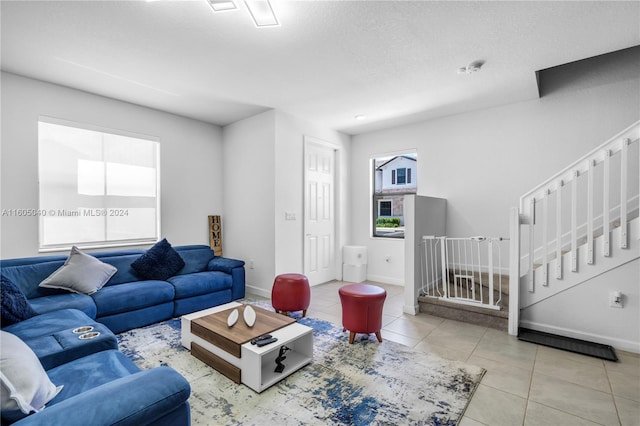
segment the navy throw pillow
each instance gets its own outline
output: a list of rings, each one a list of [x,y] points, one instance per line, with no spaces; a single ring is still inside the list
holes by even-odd
[[[1,307],[0,312],[0,321],[2,327],[14,324],[39,314],[32,308],[23,292],[8,278],[2,274],[0,284],[0,303]]]
[[[180,255],[175,251],[167,240],[163,239],[157,243],[144,254],[134,261],[131,265],[136,275],[147,280],[165,280],[173,276],[186,265]]]

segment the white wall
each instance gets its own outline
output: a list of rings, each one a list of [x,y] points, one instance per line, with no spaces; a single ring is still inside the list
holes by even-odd
[[[494,236],[508,236],[508,214],[510,206],[516,206],[521,195],[640,118],[640,75],[620,72],[620,63],[614,70],[606,66],[599,68],[582,81],[557,88],[541,99],[467,113],[355,136],[352,143],[351,181],[352,201],[352,244],[365,245],[369,250],[368,279],[393,283],[404,283],[404,252],[402,241],[371,238],[369,226],[370,208],[370,181],[369,158],[391,152],[416,148],[418,152],[418,194],[447,199],[447,236],[454,237],[479,235]],[[384,262],[385,255],[392,255],[391,263]],[[626,68],[638,67],[636,59]]]
[[[246,282],[248,292],[266,295],[268,284],[272,283],[275,272],[275,252],[274,247],[276,234],[274,226],[275,200],[275,111],[268,111],[224,127],[223,171],[224,211],[222,220],[224,256],[245,260]]]
[[[124,102],[3,72],[1,76],[1,188],[0,209],[38,208],[38,149],[37,128],[38,116],[42,115],[115,129],[155,136],[161,140],[161,232],[173,245],[194,244],[208,244],[208,215],[221,213],[222,193],[222,130],[217,126]],[[34,256],[38,254],[38,220],[34,217],[1,217],[0,258]]]
[[[606,274],[598,276],[584,283],[569,289],[539,303],[521,310],[520,322],[522,326],[551,333],[609,345],[622,350],[640,353],[640,290],[639,286],[640,270],[640,260],[636,259]],[[623,295],[623,308],[611,308],[608,303],[610,291],[620,291]],[[570,311],[570,315],[563,314]]]
[[[348,222],[348,200],[346,196],[350,142],[349,136],[330,130],[279,111],[269,111],[224,127],[224,203],[223,236],[225,255],[246,260],[247,288],[250,292],[269,297],[275,275],[291,272],[303,273],[303,240],[304,220],[303,211],[303,157],[304,137],[309,136],[327,142],[339,149],[340,166],[336,194],[342,206],[337,215],[338,230],[336,237],[339,245],[347,242]],[[285,212],[295,213],[296,220],[285,220]]]

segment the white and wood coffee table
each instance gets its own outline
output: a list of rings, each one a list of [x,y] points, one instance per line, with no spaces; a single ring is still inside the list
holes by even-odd
[[[257,392],[261,392],[311,362],[313,355],[313,329],[298,323],[293,319],[253,306],[256,313],[256,321],[254,326],[250,328],[242,321],[244,305],[234,302],[222,305],[187,315],[181,317],[181,335],[182,345],[191,351],[193,355],[235,382],[245,384]],[[264,334],[271,334],[277,341],[262,347],[250,343],[251,339]],[[275,372],[276,359],[283,345],[290,349],[285,354],[286,358],[283,362],[285,368],[281,373]],[[236,324],[231,327],[227,327],[227,317],[234,309],[238,309],[240,315]]]

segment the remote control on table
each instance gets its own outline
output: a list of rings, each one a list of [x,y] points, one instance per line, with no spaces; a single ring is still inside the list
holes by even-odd
[[[256,344],[259,347],[261,347],[272,343],[277,341],[279,339],[275,338],[272,337],[270,338],[258,341]]]
[[[251,340],[251,344],[257,344],[257,342],[268,339],[272,338],[273,337],[269,334],[264,334],[266,335],[259,336]]]

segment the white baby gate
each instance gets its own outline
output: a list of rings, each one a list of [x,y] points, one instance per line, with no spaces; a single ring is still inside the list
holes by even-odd
[[[498,310],[502,309],[502,292],[508,285],[505,278],[503,284],[503,275],[508,275],[508,268],[502,268],[502,250],[508,250],[508,243],[504,243],[508,238],[492,238],[480,236],[463,238],[454,238],[430,236],[423,236],[421,244],[422,257],[421,272],[421,296],[434,297],[457,303],[479,306]]]

